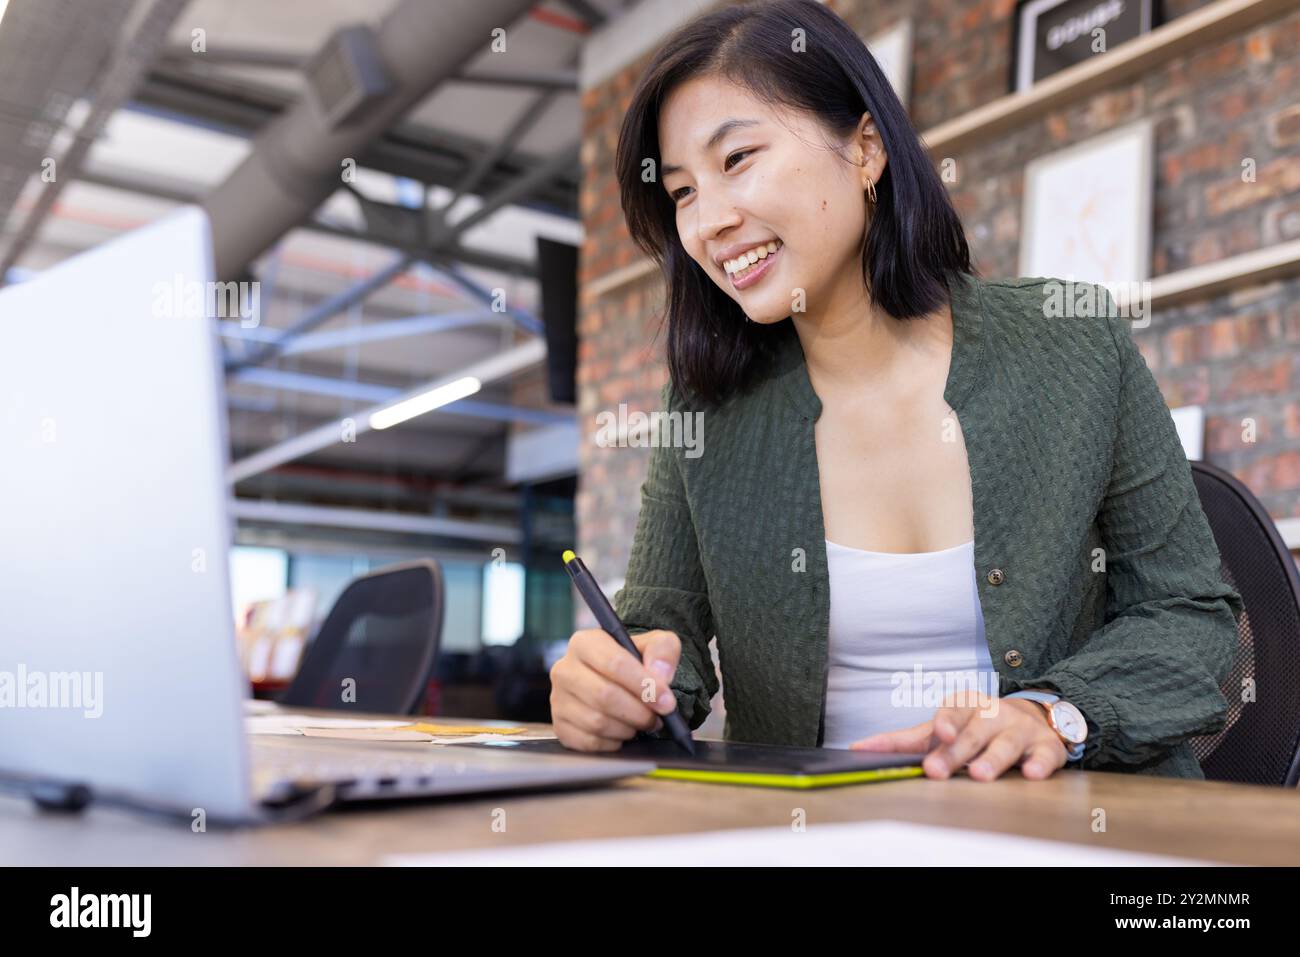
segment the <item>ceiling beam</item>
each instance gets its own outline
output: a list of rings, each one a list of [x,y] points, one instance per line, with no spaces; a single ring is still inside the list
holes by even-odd
[[[467,376],[472,376],[484,383],[496,381],[544,362],[546,352],[544,341],[534,340],[504,352],[491,356],[404,393],[399,399],[414,398]],[[343,441],[339,421],[334,421],[268,448],[232,464],[228,472],[228,481],[233,484],[247,477]],[[349,416],[355,423],[355,436],[370,431],[369,416],[392,403],[382,402]]]
[[[197,65],[204,67],[219,66],[249,67],[300,72],[308,57],[281,51],[233,46],[209,47],[200,53],[194,51],[187,45],[173,45],[164,51],[159,60],[166,66],[186,71]],[[460,72],[447,81],[489,85],[520,86],[578,92],[578,75],[576,70],[535,70],[480,70],[473,73]]]
[[[297,504],[236,498],[231,501],[230,510],[236,520],[247,522],[263,522],[296,526],[321,526],[430,535],[502,544],[518,544],[523,537],[519,527],[432,516]]]
[[[84,170],[77,176],[80,183],[144,195],[179,203],[200,203],[204,195],[191,185],[152,177],[147,179],[117,170],[99,167]],[[362,231],[316,219],[305,220],[295,228],[351,240],[385,246],[419,259],[431,255],[431,249],[418,242],[411,242],[403,231],[392,228],[392,218],[375,216]],[[440,256],[467,265],[517,276],[536,278],[537,268],[534,262],[483,250],[468,248],[458,243],[440,252]],[[420,211],[366,199],[366,204],[386,208],[419,217]]]
[[[382,341],[433,334],[459,328],[483,326],[512,326],[509,316],[486,309],[478,309],[370,322],[304,335],[285,345],[281,351],[282,355],[297,355]],[[262,341],[274,341],[279,335],[277,330],[265,326],[245,327],[236,320],[223,320],[218,323],[218,333],[228,339]]]
[[[436,88],[482,53],[493,30],[510,25],[532,7],[534,0],[399,0],[370,35],[390,92],[377,95],[357,117],[344,122],[327,118],[311,94],[303,95],[257,134],[251,152],[203,202],[211,223],[216,278],[238,276],[252,260],[317,208],[341,183],[341,161],[354,157]]]
[[[605,23],[608,19],[605,13],[586,0],[559,0],[559,2],[590,27],[597,27]]]
[[[227,375],[251,366],[262,365],[281,354],[288,344],[300,336],[367,298],[370,294],[386,285],[409,268],[412,261],[406,254],[399,254],[387,266],[312,307],[290,326],[282,329],[274,340],[260,343],[241,356],[227,359],[224,368]]]
[[[149,65],[156,57],[173,23],[188,4],[190,0],[154,0],[145,12],[144,8],[132,25],[129,42],[116,52],[112,61],[96,84],[90,112],[75,131],[71,142],[56,162],[57,176],[46,182],[24,220],[10,240],[0,262],[0,283],[39,233],[44,222],[68,182],[75,180],[77,173],[111,116],[126,103],[145,75]]]
[[[228,135],[251,137],[294,104],[294,99],[278,89],[164,68],[154,68],[135,98],[132,107],[142,112],[199,124]],[[452,188],[465,169],[488,148],[479,140],[407,121],[395,123],[357,154],[358,165],[433,186]],[[578,175],[569,180],[555,181],[524,206],[577,220]],[[532,153],[513,151],[509,160],[502,159],[491,171],[484,186],[488,189],[497,188],[537,162],[539,157]]]
[[[275,369],[254,368],[242,371],[235,376],[238,382],[272,389],[387,405],[403,395],[403,390],[383,385]],[[523,407],[466,398],[457,400],[437,409],[434,414],[460,415],[497,421],[529,423],[539,425],[572,424],[575,414]]]

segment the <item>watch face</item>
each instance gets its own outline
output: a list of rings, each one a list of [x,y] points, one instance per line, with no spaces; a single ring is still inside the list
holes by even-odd
[[[1087,734],[1087,723],[1082,713],[1073,705],[1067,702],[1058,702],[1053,705],[1053,715],[1057,729],[1071,744],[1077,744],[1085,741]]]

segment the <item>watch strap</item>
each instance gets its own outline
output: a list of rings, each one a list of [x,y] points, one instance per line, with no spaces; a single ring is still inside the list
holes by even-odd
[[[1012,698],[1021,698],[1034,701],[1044,705],[1049,706],[1061,700],[1060,696],[1049,692],[1030,690],[1026,689],[1010,693],[1003,697]],[[1068,763],[1078,761],[1083,755],[1087,742],[1072,743],[1067,741],[1062,737],[1062,743],[1066,750]]]

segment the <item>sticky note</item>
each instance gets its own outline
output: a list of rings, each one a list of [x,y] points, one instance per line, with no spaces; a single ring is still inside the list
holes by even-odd
[[[418,722],[392,729],[400,731],[416,731],[433,735],[452,735],[495,734],[507,735],[525,732],[528,728],[522,727],[507,727],[432,723],[426,722]]]

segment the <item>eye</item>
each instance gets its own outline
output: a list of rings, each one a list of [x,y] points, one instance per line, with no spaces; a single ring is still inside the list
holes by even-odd
[[[724,169],[730,169],[732,165],[732,161],[738,157],[744,157],[749,155],[755,151],[754,149],[746,149],[737,151],[729,155],[724,163]],[[690,187],[682,187],[670,193],[670,197],[674,203],[678,202],[684,191],[690,189]]]
[[[729,169],[731,164],[731,160],[737,157],[741,157],[746,156],[755,151],[751,149],[737,151],[728,157],[724,167]]]

